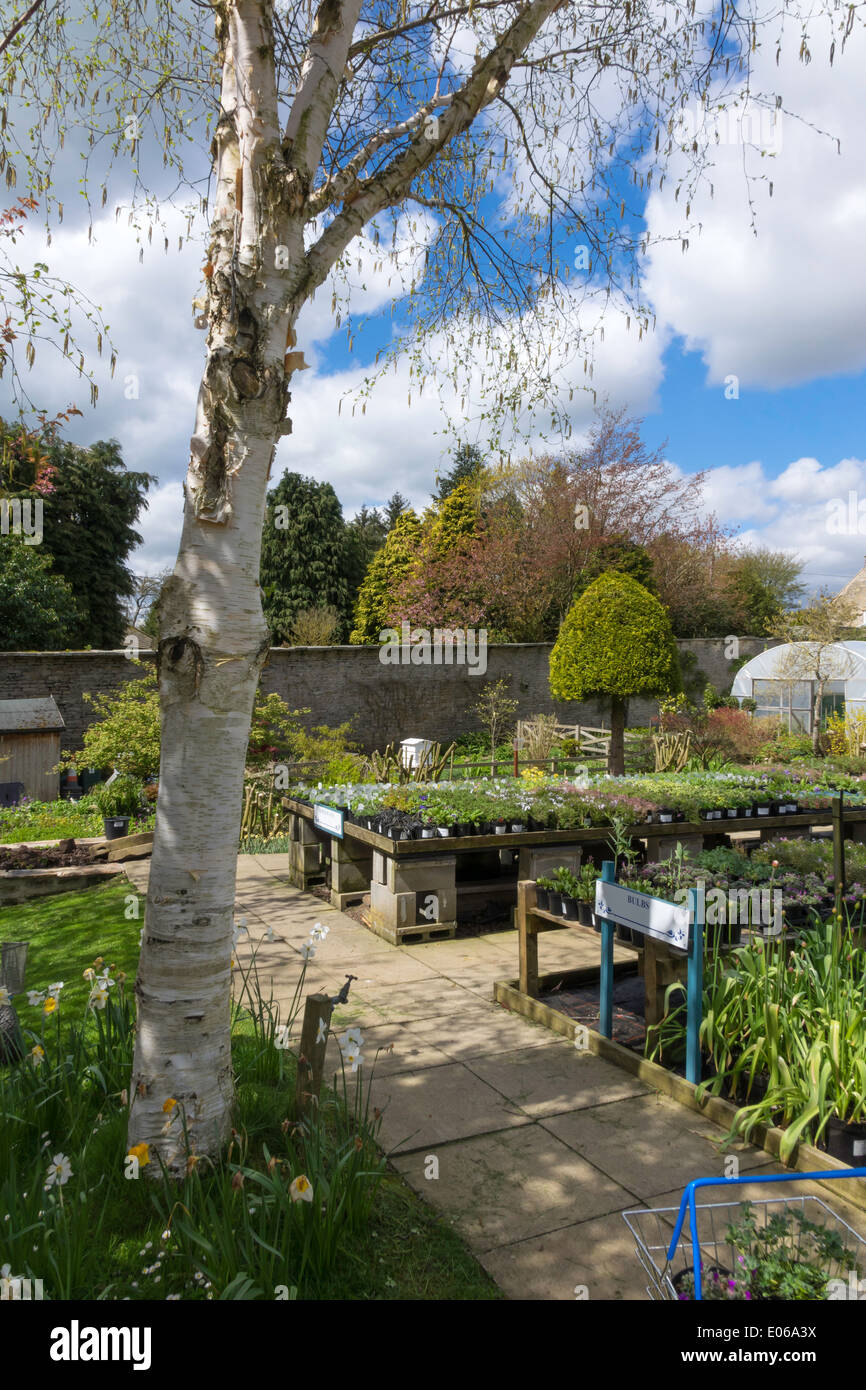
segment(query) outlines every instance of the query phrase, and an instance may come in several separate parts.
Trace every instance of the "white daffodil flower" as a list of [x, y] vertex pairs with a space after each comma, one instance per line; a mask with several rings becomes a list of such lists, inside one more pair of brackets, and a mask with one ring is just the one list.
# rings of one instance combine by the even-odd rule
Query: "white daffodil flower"
[[109, 997], [107, 989], [103, 988], [94, 988], [91, 993], [88, 1002], [89, 1007], [100, 1010], [104, 1009]]
[[326, 1038], [328, 1030], [328, 1026], [326, 1022], [323, 1018], [320, 1018], [318, 1024], [318, 1029], [316, 1041], [317, 1044], [321, 1044]]
[[352, 1073], [355, 1073], [364, 1060], [359, 1047], [357, 1044], [352, 1043], [342, 1050], [343, 1060], [348, 1064]]
[[312, 941], [324, 941], [329, 932], [330, 928], [327, 926], [317, 922], [311, 930], [310, 936]]
[[56, 1153], [49, 1166], [44, 1186], [46, 1191], [54, 1185], [63, 1186], [72, 1175], [70, 1160], [62, 1153]]
[[316, 946], [308, 942], [303, 945], [300, 949], [300, 954], [305, 961], [312, 959], [316, 953]]
[[353, 1026], [344, 1031], [338, 1038], [338, 1042], [341, 1050], [345, 1051], [348, 1046], [353, 1045], [359, 1049], [363, 1044], [363, 1037], [359, 1027]]
[[31, 990], [27, 992], [27, 1001], [29, 1005], [36, 1007], [40, 1006], [46, 998], [47, 991], [39, 991]]
[[5, 986], [0, 986], [0, 1006], [10, 1005], [11, 1001], [11, 996], [8, 990]]

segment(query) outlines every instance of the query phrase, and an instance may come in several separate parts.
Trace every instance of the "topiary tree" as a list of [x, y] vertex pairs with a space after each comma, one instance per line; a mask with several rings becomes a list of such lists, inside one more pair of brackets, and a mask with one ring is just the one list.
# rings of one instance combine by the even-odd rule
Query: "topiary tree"
[[624, 573], [606, 573], [599, 577], [573, 604], [562, 625], [550, 658], [550, 689], [555, 700], [602, 700], [610, 703], [611, 736], [607, 771], [617, 776], [624, 773], [624, 732], [628, 699], [636, 696], [655, 697], [672, 694], [681, 687], [678, 653], [666, 608], [638, 582]]

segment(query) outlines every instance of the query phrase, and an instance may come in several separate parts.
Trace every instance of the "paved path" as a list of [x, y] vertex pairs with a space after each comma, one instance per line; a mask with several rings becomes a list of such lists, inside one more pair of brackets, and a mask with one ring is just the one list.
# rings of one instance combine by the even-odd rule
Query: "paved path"
[[[470, 938], [394, 948], [345, 915], [289, 884], [287, 855], [239, 858], [236, 909], [247, 918], [263, 990], [288, 1007], [301, 973], [300, 949], [317, 921], [330, 930], [308, 967], [303, 991], [336, 993], [348, 973], [355, 975], [348, 1005], [335, 1011], [332, 1027], [361, 1026], [365, 1067], [376, 1060], [371, 1099], [383, 1112], [381, 1142], [408, 1183], [450, 1220], [509, 1298], [571, 1300], [580, 1287], [590, 1299], [646, 1299], [646, 1282], [621, 1212], [635, 1207], [676, 1205], [688, 1179], [725, 1173], [718, 1126], [648, 1088], [612, 1063], [585, 1052], [492, 1002], [492, 981], [517, 974], [517, 932], [506, 931]], [[581, 936], [563, 931], [539, 939], [543, 970], [597, 963], [597, 950]], [[742, 1172], [777, 1170], [765, 1152], [743, 1144], [734, 1149]], [[866, 1214], [833, 1197], [833, 1207], [866, 1237]], [[125, 866], [135, 886], [145, 889], [149, 860]], [[775, 1184], [772, 1195], [802, 1194], [807, 1184]], [[249, 959], [249, 948], [240, 947], [239, 960]], [[337, 1046], [333, 1043], [334, 1070], [339, 1070]]]

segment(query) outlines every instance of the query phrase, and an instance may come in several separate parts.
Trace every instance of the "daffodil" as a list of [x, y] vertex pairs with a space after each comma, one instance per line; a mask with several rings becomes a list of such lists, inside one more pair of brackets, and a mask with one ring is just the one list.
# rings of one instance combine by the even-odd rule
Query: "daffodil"
[[343, 1060], [349, 1065], [352, 1073], [356, 1072], [358, 1068], [363, 1062], [363, 1057], [361, 1053], [360, 1048], [357, 1044], [353, 1043], [342, 1049]]
[[329, 927], [317, 922], [311, 930], [310, 936], [312, 941], [324, 941], [329, 932]]
[[72, 1175], [70, 1160], [62, 1153], [56, 1153], [49, 1166], [44, 1187], [46, 1191], [55, 1185], [63, 1187]]
[[357, 1049], [363, 1045], [363, 1037], [359, 1027], [354, 1026], [347, 1029], [339, 1035], [338, 1042], [341, 1050], [345, 1051], [347, 1046], [354, 1045]]
[[173, 1098], [167, 1098], [163, 1104], [162, 1109], [164, 1114], [170, 1114], [178, 1104], [177, 1100]]
[[45, 1061], [45, 1052], [41, 1045], [36, 1044], [31, 1051], [29, 1055], [34, 1064], [39, 1064]]
[[49, 986], [49, 994], [56, 997], [64, 987], [64, 982], [57, 982]]
[[146, 1142], [142, 1142], [129, 1149], [126, 1157], [132, 1157], [138, 1160], [139, 1169], [150, 1164], [149, 1150], [149, 1146]]
[[91, 992], [88, 1001], [88, 1007], [100, 1010], [104, 1009], [109, 998], [107, 990], [103, 988], [94, 988]]
[[316, 946], [308, 942], [303, 945], [300, 949], [300, 954], [305, 961], [308, 961], [314, 957], [316, 953]]
[[304, 1201], [313, 1202], [313, 1186], [305, 1175], [300, 1175], [290, 1184], [289, 1193], [292, 1202]]
[[11, 1001], [11, 996], [8, 990], [5, 986], [0, 985], [0, 1006], [10, 1005]]
[[83, 977], [86, 981], [91, 982], [95, 979], [95, 971], [91, 968], [87, 968], [83, 973]]
[[28, 1005], [35, 1007], [41, 1006], [46, 997], [46, 992], [32, 990], [27, 992], [27, 999]]
[[54, 1012], [58, 1006], [56, 998], [49, 995], [45, 1000], [43, 1006], [43, 1010], [45, 1014], [50, 1014]]

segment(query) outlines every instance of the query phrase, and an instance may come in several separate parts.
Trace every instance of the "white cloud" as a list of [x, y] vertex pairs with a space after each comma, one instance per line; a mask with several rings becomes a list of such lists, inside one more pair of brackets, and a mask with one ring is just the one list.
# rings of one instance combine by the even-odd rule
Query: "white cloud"
[[[775, 478], [768, 475], [759, 460], [740, 466], [717, 467], [710, 472], [704, 494], [707, 511], [714, 511], [723, 523], [737, 528], [737, 541], [748, 549], [766, 548], [789, 553], [803, 564], [803, 580], [811, 591], [823, 587], [838, 590], [863, 567], [866, 550], [866, 461], [848, 458], [826, 467], [814, 458], [793, 459]], [[841, 507], [846, 519], [841, 532], [834, 517]], [[852, 508], [848, 502], [852, 493], [855, 500]]]
[[[714, 165], [704, 186], [692, 200], [688, 251], [682, 253], [678, 233], [686, 223], [682, 202], [674, 201], [675, 165], [662, 194], [653, 193], [646, 207], [652, 246], [647, 265], [647, 289], [661, 321], [684, 338], [687, 348], [703, 352], [709, 384], [718, 384], [729, 374], [738, 375], [741, 389], [793, 385], [866, 367], [866, 277], [863, 273], [863, 248], [866, 243], [866, 148], [862, 139], [862, 96], [866, 62], [866, 32], [854, 30], [844, 54], [828, 65], [829, 30], [818, 18], [812, 26], [812, 62], [804, 67], [789, 44], [777, 69], [771, 50], [757, 54], [754, 88], [785, 97], [781, 128], [766, 143], [777, 152], [764, 158], [734, 142], [714, 146]], [[763, 181], [750, 183], [757, 216], [757, 236], [751, 229], [744, 166]]]

